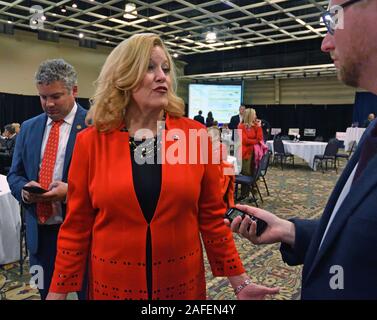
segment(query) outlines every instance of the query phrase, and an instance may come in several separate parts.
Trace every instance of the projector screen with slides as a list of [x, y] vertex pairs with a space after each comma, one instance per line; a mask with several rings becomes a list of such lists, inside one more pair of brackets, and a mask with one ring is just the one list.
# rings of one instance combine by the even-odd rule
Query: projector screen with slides
[[189, 84], [189, 118], [193, 119], [195, 115], [197, 115], [199, 110], [202, 110], [204, 118], [206, 118], [208, 112], [211, 111], [215, 120], [219, 123], [229, 123], [231, 116], [238, 114], [239, 107], [241, 104], [242, 89], [241, 85], [217, 85], [195, 84]]

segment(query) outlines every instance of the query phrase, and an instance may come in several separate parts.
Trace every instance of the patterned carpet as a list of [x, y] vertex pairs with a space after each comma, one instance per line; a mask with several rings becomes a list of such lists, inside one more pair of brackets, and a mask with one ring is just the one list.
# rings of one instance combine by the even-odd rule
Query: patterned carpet
[[[261, 208], [268, 210], [283, 218], [299, 217], [306, 218], [315, 218], [320, 216], [335, 183], [346, 162], [341, 162], [337, 175], [334, 170], [329, 170], [325, 173], [312, 171], [302, 160], [297, 158], [295, 162], [295, 167], [287, 166], [282, 171], [280, 167], [270, 166], [266, 177], [271, 196], [267, 196], [263, 183], [259, 183], [264, 202], [257, 201]], [[271, 286], [277, 286], [281, 288], [280, 293], [270, 299], [283, 300], [295, 300], [300, 298], [301, 272], [301, 267], [289, 267], [282, 262], [278, 244], [258, 246], [254, 246], [247, 240], [235, 235], [236, 244], [245, 267], [252, 280], [260, 284]], [[20, 268], [18, 263], [0, 266], [0, 300], [39, 300], [39, 293], [28, 285], [30, 277], [26, 271], [28, 267], [27, 260], [24, 265], [24, 274], [20, 276]], [[233, 291], [226, 278], [213, 278], [206, 260], [207, 294], [209, 299], [216, 300], [230, 300], [235, 299]]]

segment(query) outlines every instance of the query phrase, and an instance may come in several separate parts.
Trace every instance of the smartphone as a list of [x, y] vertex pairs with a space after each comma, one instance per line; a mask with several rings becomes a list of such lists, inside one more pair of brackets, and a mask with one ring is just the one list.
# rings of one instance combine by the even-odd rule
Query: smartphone
[[30, 193], [38, 194], [42, 194], [48, 192], [48, 190], [46, 190], [40, 187], [36, 186], [24, 186], [23, 189], [24, 190]]
[[245, 215], [248, 215], [254, 222], [255, 220], [257, 224], [256, 235], [259, 236], [264, 232], [267, 226], [267, 223], [263, 220], [255, 217], [241, 210], [234, 207], [233, 208], [229, 208], [225, 214], [224, 218], [228, 219], [230, 222], [231, 223], [237, 216], [241, 216], [243, 219]]

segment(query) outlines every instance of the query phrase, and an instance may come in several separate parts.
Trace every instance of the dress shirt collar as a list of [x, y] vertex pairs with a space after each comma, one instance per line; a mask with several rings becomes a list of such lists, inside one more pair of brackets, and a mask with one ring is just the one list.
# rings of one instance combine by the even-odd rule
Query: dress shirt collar
[[[77, 109], [78, 108], [76, 102], [74, 102], [74, 105], [72, 109], [68, 115], [63, 119], [64, 121], [64, 123], [66, 123], [72, 126], [75, 116]], [[48, 117], [47, 122], [47, 126], [49, 126], [51, 125], [53, 121], [52, 119]]]

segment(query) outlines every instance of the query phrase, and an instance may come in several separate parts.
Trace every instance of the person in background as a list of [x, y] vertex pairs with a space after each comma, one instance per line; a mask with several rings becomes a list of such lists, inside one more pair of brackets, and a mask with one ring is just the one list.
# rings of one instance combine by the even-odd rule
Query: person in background
[[198, 115], [195, 116], [194, 119], [195, 120], [199, 122], [204, 125], [205, 125], [205, 120], [203, 116], [202, 117], [202, 112], [200, 109], [198, 112]]
[[368, 117], [365, 121], [363, 125], [364, 128], [367, 128], [371, 122], [375, 119], [375, 115], [374, 113], [370, 113], [368, 116]]
[[239, 108], [239, 114], [231, 117], [229, 125], [229, 129], [231, 129], [233, 133], [232, 134], [232, 140], [234, 140], [234, 135], [235, 131], [234, 130], [238, 129], [238, 125], [242, 122], [245, 110], [246, 110], [246, 107], [243, 105], [242, 104]]
[[[242, 220], [236, 217], [231, 226], [232, 230], [241, 234], [255, 244], [263, 244], [281, 242], [281, 252], [284, 261], [290, 265], [303, 265], [301, 299], [338, 299], [342, 300], [377, 299], [377, 232], [377, 209], [376, 205], [377, 193], [377, 121], [373, 120], [361, 138], [357, 149], [345, 167], [331, 195], [321, 218], [312, 220], [297, 218], [286, 220], [264, 210], [247, 206], [238, 207], [267, 222], [268, 227], [260, 237], [255, 236], [256, 224], [248, 218]], [[338, 78], [348, 85], [377, 94], [376, 70], [377, 66], [377, 30], [375, 26], [377, 19], [377, 1], [354, 1], [332, 0], [327, 11], [322, 16], [328, 32], [322, 43], [322, 51], [329, 53], [334, 62], [338, 72]], [[333, 14], [335, 6], [343, 6], [343, 28], [337, 28], [336, 22], [339, 18]]]
[[3, 174], [7, 174], [7, 169], [11, 164], [15, 146], [16, 139], [17, 135], [14, 127], [10, 124], [9, 124], [4, 127], [4, 128], [2, 148], [0, 150], [0, 173]]
[[[90, 265], [89, 299], [206, 299], [205, 276], [202, 239], [214, 276], [227, 276], [239, 299], [264, 298], [266, 294], [277, 293], [278, 289], [268, 288], [251, 283], [245, 272], [237, 252], [230, 229], [225, 226], [222, 219], [226, 208], [222, 199], [219, 181], [219, 165], [214, 163], [189, 162], [189, 144], [185, 144], [186, 157], [177, 163], [173, 156], [168, 154], [169, 148], [176, 146], [188, 137], [190, 129], [207, 133], [198, 122], [184, 117], [184, 101], [175, 95], [176, 80], [173, 61], [165, 45], [156, 34], [147, 33], [134, 35], [120, 43], [109, 55], [100, 73], [88, 118], [93, 125], [78, 136], [69, 175], [68, 213], [59, 234], [58, 249], [53, 279], [48, 299], [65, 299], [68, 292], [79, 290], [81, 286], [87, 257]], [[197, 161], [202, 152], [209, 152], [198, 145]]]
[[[25, 215], [27, 247], [30, 255], [30, 266], [32, 275], [43, 275], [43, 286], [38, 282], [38, 288], [42, 299], [46, 298], [50, 285], [55, 262], [57, 237], [62, 222], [65, 216], [68, 184], [67, 177], [73, 148], [77, 133], [85, 127], [86, 111], [74, 101], [77, 94], [77, 75], [75, 69], [63, 59], [51, 59], [41, 63], [35, 75], [35, 81], [44, 113], [24, 122], [17, 139], [11, 168], [8, 177], [8, 181], [12, 194], [23, 206]], [[25, 191], [23, 187], [40, 187], [48, 191], [42, 194]], [[80, 300], [86, 297], [83, 290], [79, 295]]]
[[234, 207], [234, 202], [235, 172], [233, 165], [227, 161], [228, 151], [226, 145], [222, 143], [221, 136], [221, 132], [219, 128], [213, 126], [207, 129], [208, 133], [211, 138], [214, 158], [219, 160], [220, 163], [219, 170], [220, 183], [223, 200], [227, 208]]
[[11, 157], [13, 156], [15, 146], [17, 135], [16, 131], [13, 125], [11, 124], [9, 124], [4, 127], [4, 134], [3, 132], [4, 140], [4, 148], [3, 152], [7, 155]]
[[20, 124], [18, 123], [12, 123], [12, 125], [15, 129], [16, 134], [18, 134], [20, 131]]
[[[254, 145], [260, 143], [263, 139], [263, 134], [260, 122], [257, 118], [255, 110], [251, 108], [247, 108], [243, 114], [243, 121], [239, 124], [238, 129], [240, 129], [242, 133], [242, 144], [241, 148], [242, 158], [242, 167], [241, 174], [251, 176], [254, 174], [254, 164], [253, 157]], [[248, 186], [242, 184], [241, 191], [241, 199], [246, 198], [249, 194], [250, 191]]]
[[206, 127], [209, 128], [207, 127], [212, 127], [214, 122], [214, 120], [212, 112], [210, 112], [212, 111], [208, 112], [206, 120]]

